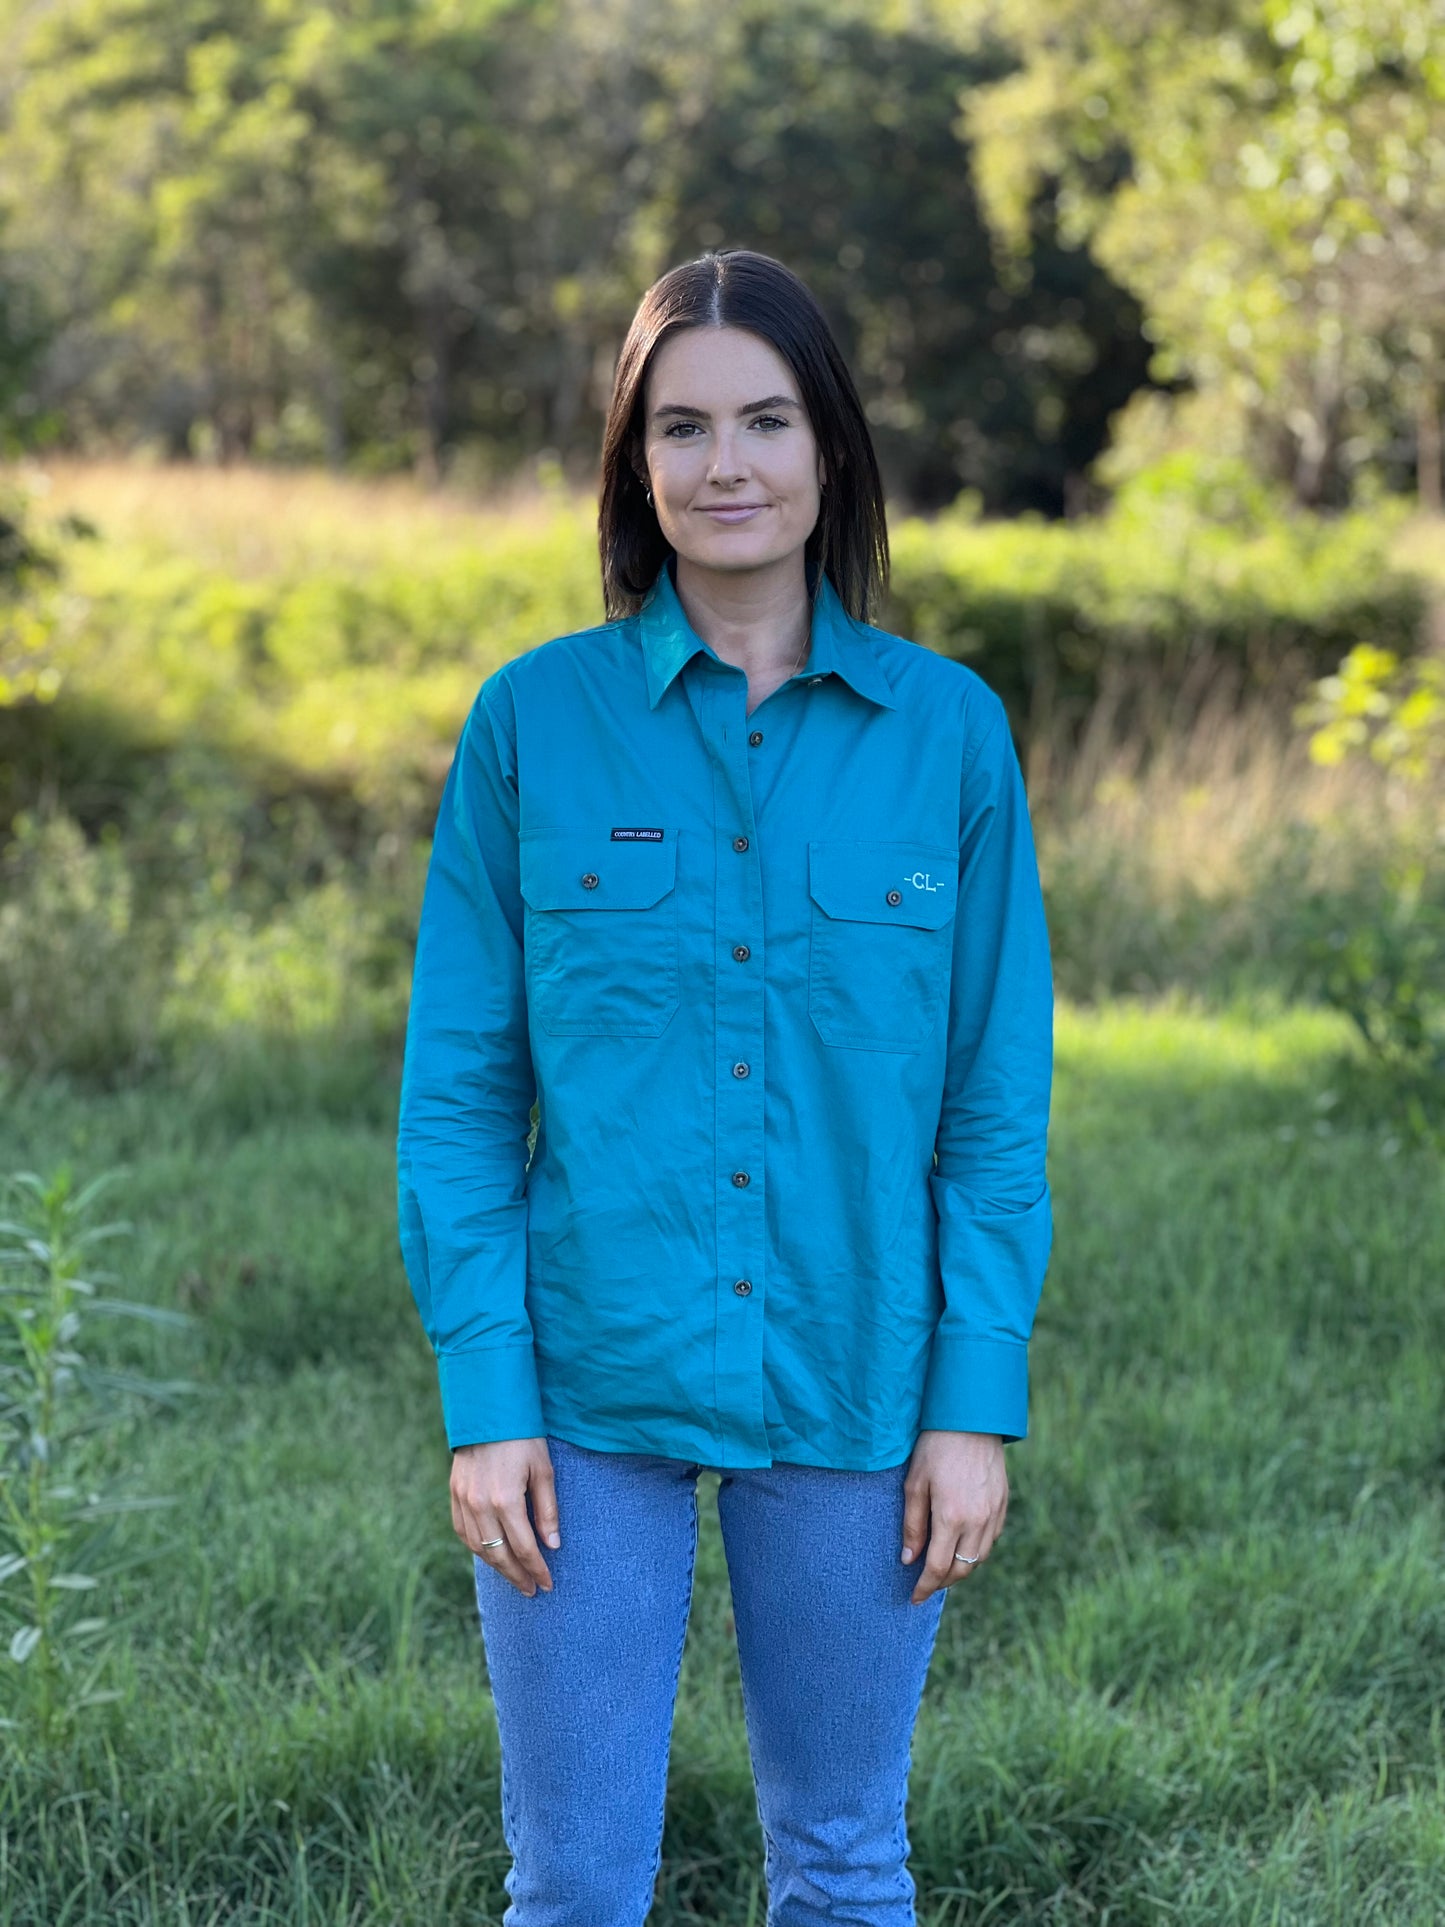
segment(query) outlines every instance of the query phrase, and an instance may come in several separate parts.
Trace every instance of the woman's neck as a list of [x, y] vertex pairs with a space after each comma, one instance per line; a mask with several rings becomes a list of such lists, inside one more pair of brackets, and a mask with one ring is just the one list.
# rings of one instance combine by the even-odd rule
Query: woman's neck
[[801, 550], [774, 565], [754, 570], [730, 572], [699, 568], [677, 555], [675, 582], [678, 598], [695, 633], [712, 648], [721, 659], [744, 670], [751, 684], [778, 684], [795, 671], [805, 655], [811, 631], [812, 608]]

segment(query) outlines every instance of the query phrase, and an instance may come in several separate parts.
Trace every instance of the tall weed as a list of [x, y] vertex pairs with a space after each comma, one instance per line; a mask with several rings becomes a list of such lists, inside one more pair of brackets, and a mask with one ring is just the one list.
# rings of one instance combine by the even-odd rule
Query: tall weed
[[85, 1708], [119, 1696], [100, 1684], [108, 1648], [139, 1613], [94, 1612], [107, 1583], [143, 1556], [116, 1545], [116, 1523], [125, 1514], [175, 1503], [171, 1498], [128, 1495], [106, 1487], [96, 1449], [118, 1410], [142, 1394], [168, 1399], [193, 1388], [190, 1380], [157, 1381], [98, 1365], [80, 1348], [96, 1316], [122, 1315], [171, 1328], [195, 1323], [187, 1313], [100, 1294], [115, 1275], [92, 1266], [93, 1247], [130, 1229], [127, 1224], [89, 1222], [97, 1195], [121, 1174], [106, 1171], [77, 1191], [68, 1166], [47, 1181], [30, 1171], [14, 1174], [5, 1183], [12, 1216], [0, 1220], [0, 1622], [8, 1624], [6, 1728], [30, 1728], [46, 1746], [62, 1738]]

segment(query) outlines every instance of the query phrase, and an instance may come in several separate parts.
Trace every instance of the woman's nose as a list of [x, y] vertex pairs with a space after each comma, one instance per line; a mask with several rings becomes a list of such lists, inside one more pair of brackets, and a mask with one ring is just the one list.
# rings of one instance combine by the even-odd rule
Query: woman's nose
[[741, 449], [732, 435], [724, 433], [719, 436], [715, 445], [715, 454], [708, 471], [709, 479], [722, 483], [735, 482], [746, 478], [747, 468]]

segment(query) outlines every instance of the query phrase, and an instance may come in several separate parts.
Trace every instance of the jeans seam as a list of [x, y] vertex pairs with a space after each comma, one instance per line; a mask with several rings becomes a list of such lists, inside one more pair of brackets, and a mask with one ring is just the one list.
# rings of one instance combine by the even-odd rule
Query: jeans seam
[[925, 1695], [942, 1619], [943, 1608], [948, 1596], [948, 1589], [942, 1591], [934, 1617], [932, 1630], [924, 1660], [923, 1673], [923, 1686], [920, 1692], [920, 1703], [915, 1715], [914, 1728], [909, 1740], [895, 1839], [899, 1860], [899, 1894], [906, 1894], [909, 1888], [908, 1849], [906, 1843], [906, 1811], [914, 1763], [914, 1745], [917, 1727], [922, 1711], [922, 1700]]
[[684, 1583], [681, 1629], [674, 1667], [671, 1698], [673, 1710], [664, 1744], [663, 1771], [663, 1808], [654, 1850], [646, 1913], [651, 1911], [658, 1876], [662, 1863], [662, 1849], [666, 1823], [666, 1788], [671, 1748], [671, 1727], [675, 1720], [677, 1692], [688, 1627], [689, 1609], [694, 1580], [698, 1533], [697, 1487], [694, 1478], [691, 1496], [691, 1541]]
[[907, 1865], [908, 1851], [906, 1835], [906, 1807], [912, 1768], [912, 1750], [910, 1745], [907, 1762], [905, 1767], [903, 1792], [899, 1804], [894, 1839], [895, 1849], [898, 1860], [898, 1890], [901, 1896], [907, 1894], [909, 1887], [909, 1875]]

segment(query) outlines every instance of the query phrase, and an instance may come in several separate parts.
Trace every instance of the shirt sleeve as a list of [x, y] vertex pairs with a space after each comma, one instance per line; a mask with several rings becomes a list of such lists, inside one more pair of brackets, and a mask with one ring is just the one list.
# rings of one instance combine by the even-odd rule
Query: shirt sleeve
[[527, 1219], [527, 1143], [536, 1091], [526, 1016], [517, 840], [518, 808], [514, 742], [503, 719], [509, 703], [493, 681], [483, 685], [464, 726], [442, 793], [424, 890], [404, 1050], [397, 1141], [399, 1239], [408, 1280], [437, 1359], [444, 1427], [451, 1446], [542, 1435], [543, 1425], [530, 1319], [525, 1306]]
[[978, 736], [966, 753], [961, 786], [959, 874], [943, 1098], [930, 1186], [937, 1215], [944, 1309], [935, 1330], [919, 1427], [994, 1432], [1006, 1444], [1027, 1436], [1028, 1344], [1052, 1244], [1051, 1200], [1045, 1172], [1053, 1054], [1053, 983], [1045, 913], [1024, 783], [1003, 703], [986, 688]]

